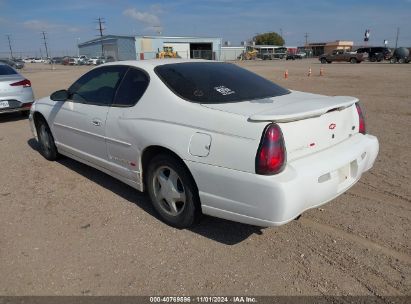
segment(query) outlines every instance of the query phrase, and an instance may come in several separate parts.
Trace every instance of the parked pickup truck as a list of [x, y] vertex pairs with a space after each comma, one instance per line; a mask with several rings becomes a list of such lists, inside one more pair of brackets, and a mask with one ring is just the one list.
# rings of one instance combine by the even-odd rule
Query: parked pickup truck
[[335, 50], [330, 53], [321, 55], [318, 59], [323, 63], [330, 63], [334, 61], [343, 62], [357, 63], [361, 63], [363, 61], [368, 57], [366, 53], [348, 52], [344, 50]]

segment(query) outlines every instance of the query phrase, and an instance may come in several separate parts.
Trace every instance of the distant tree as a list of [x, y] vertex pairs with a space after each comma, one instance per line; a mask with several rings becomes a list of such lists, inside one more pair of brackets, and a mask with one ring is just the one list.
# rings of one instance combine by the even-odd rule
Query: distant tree
[[258, 45], [274, 45], [283, 46], [285, 42], [283, 38], [278, 33], [274, 32], [267, 32], [269, 33], [264, 33], [254, 36], [253, 41], [255, 41], [255, 44]]

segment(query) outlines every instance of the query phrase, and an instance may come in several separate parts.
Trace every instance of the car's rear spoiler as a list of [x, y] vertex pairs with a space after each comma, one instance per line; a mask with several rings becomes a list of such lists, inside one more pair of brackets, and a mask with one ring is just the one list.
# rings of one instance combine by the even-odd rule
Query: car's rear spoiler
[[336, 96], [336, 97], [302, 100], [291, 102], [281, 107], [277, 107], [250, 115], [248, 119], [250, 121], [264, 121], [283, 122], [287, 122], [320, 116], [330, 111], [341, 110], [350, 106], [359, 101], [357, 98], [345, 96]]

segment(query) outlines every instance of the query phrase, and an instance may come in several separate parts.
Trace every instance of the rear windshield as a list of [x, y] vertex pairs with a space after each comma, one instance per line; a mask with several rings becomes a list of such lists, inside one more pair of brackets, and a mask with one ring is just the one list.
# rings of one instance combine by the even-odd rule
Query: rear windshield
[[217, 62], [189, 62], [187, 63], [168, 64], [155, 67], [155, 72], [166, 85], [177, 95], [189, 101], [200, 103], [219, 103], [236, 102], [259, 99], [284, 95], [290, 93], [290, 91], [277, 85], [272, 82], [249, 71], [233, 64]]
[[0, 65], [0, 75], [8, 75], [17, 74], [15, 70], [9, 66], [7, 65]]

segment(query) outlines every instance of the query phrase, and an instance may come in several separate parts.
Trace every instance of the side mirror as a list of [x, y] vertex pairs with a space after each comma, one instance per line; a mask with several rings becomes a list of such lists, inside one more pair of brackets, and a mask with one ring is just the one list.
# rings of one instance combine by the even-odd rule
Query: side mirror
[[65, 101], [69, 98], [69, 94], [67, 90], [58, 90], [50, 95], [50, 99], [54, 101]]

